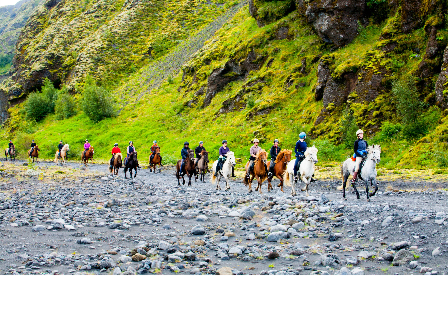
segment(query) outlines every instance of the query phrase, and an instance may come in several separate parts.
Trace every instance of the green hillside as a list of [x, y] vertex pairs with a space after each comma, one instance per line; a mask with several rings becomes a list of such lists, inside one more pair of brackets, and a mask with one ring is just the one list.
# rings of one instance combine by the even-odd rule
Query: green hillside
[[[446, 1], [415, 0], [413, 4], [396, 1], [348, 1], [352, 5], [344, 8], [318, 1], [271, 1], [251, 0], [247, 6], [244, 1], [173, 1], [143, 2], [158, 9], [147, 13], [148, 8], [129, 1], [103, 1], [103, 15], [89, 18], [85, 11], [95, 5], [85, 1], [85, 9], [76, 2], [68, 0], [50, 9], [41, 9], [35, 20], [40, 25], [29, 25], [17, 46], [20, 55], [15, 66], [16, 78], [3, 85], [3, 90], [16, 98], [9, 110], [10, 118], [3, 127], [2, 146], [12, 137], [23, 152], [33, 137], [41, 148], [44, 157], [53, 157], [59, 139], [70, 144], [73, 157], [79, 154], [87, 137], [94, 147], [96, 158], [107, 159], [113, 143], [118, 142], [123, 149], [129, 140], [133, 140], [142, 160], [146, 160], [153, 140], [158, 140], [166, 161], [175, 162], [185, 140], [195, 145], [202, 139], [214, 160], [222, 140], [226, 138], [238, 157], [247, 158], [251, 140], [259, 137], [263, 148], [268, 149], [275, 138], [280, 138], [283, 148], [293, 148], [300, 131], [309, 133], [308, 143], [318, 146], [320, 162], [338, 162], [350, 153], [356, 128], [364, 128], [370, 142], [383, 146], [382, 165], [389, 167], [447, 167], [447, 105], [444, 86], [448, 81], [448, 52], [443, 56], [448, 40], [445, 17]], [[49, 77], [57, 86], [65, 83], [79, 101], [85, 74], [90, 74], [115, 97], [118, 116], [94, 123], [82, 112], [66, 120], [57, 120], [53, 114], [40, 123], [25, 119], [20, 101], [31, 91], [39, 89], [44, 77]], [[80, 36], [66, 33], [75, 27], [92, 27]], [[132, 24], [121, 25], [121, 19], [133, 7]], [[32, 41], [30, 36], [37, 33], [40, 38]]]

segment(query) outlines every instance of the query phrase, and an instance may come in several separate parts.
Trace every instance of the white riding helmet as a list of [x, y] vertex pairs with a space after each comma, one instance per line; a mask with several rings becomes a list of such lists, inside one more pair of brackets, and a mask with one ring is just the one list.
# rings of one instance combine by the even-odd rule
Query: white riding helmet
[[359, 134], [363, 134], [364, 133], [363, 130], [359, 129], [356, 133], [357, 137]]
[[259, 143], [259, 140], [255, 138], [253, 141], [253, 143], [257, 143], [255, 142]]

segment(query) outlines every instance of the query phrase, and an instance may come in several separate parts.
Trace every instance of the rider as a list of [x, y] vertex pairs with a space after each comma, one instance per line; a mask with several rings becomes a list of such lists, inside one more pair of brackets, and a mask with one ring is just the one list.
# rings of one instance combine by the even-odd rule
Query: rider
[[151, 163], [155, 155], [156, 151], [157, 148], [161, 149], [160, 148], [158, 145], [156, 140], [154, 140], [150, 150], [151, 150], [150, 162], [151, 160]]
[[185, 142], [184, 145], [184, 146], [181, 151], [181, 157], [182, 159], [180, 173], [182, 175], [184, 175], [183, 170], [184, 172], [185, 163], [185, 159], [189, 158], [188, 157], [190, 148], [189, 147], [189, 142]]
[[268, 178], [272, 178], [273, 176], [275, 164], [275, 161], [277, 157], [281, 150], [281, 149], [279, 146], [279, 140], [275, 138], [274, 143], [270, 150], [271, 160], [268, 174]]
[[86, 152], [88, 151], [91, 146], [87, 139], [85, 140], [84, 149], [83, 155], [84, 157], [86, 156]]
[[247, 178], [250, 178], [250, 173], [253, 169], [255, 164], [256, 157], [259, 152], [261, 149], [262, 148], [258, 146], [259, 142], [258, 138], [253, 140], [254, 145], [250, 148], [250, 165], [247, 174]]
[[15, 149], [15, 147], [12, 141], [10, 139], [9, 143], [8, 148], [9, 155], [11, 155], [11, 151], [14, 151]]
[[227, 140], [223, 140], [222, 143], [222, 145], [219, 150], [219, 156], [220, 154], [216, 168], [215, 177], [216, 177], [218, 173], [222, 168], [225, 161], [226, 161], [228, 152], [230, 152], [230, 150], [227, 146]]
[[32, 140], [31, 147], [29, 153], [30, 157], [33, 152], [34, 150], [34, 148], [36, 145], [35, 140]]
[[[135, 152], [136, 154], [137, 155], [137, 153], [132, 141], [129, 141], [129, 146], [127, 148], [127, 153], [125, 165], [127, 164], [127, 160], [128, 160], [131, 153]], [[136, 157], [137, 160], [137, 156]]]
[[61, 139], [58, 145], [58, 158], [61, 158], [61, 151], [64, 145], [63, 146], [63, 142]]
[[202, 157], [201, 154], [203, 150], [206, 150], [204, 146], [203, 145], [203, 141], [201, 141], [200, 140], [198, 148], [197, 146], [195, 150], [196, 157], [195, 161], [195, 165], [197, 165], [197, 163], [201, 158]]
[[307, 149], [307, 144], [305, 140], [306, 138], [306, 133], [302, 131], [299, 135], [299, 139], [296, 144], [295, 148], [296, 162], [295, 160], [294, 171], [294, 178], [296, 183], [298, 179], [297, 174], [298, 170], [299, 172], [300, 165], [303, 160], [305, 157], [305, 153]]
[[113, 167], [114, 159], [114, 154], [119, 153], [121, 153], [121, 151], [119, 147], [118, 148], [118, 143], [115, 143], [113, 148], [111, 152], [112, 153], [112, 157], [110, 161], [110, 169], [114, 168]]
[[367, 151], [368, 145], [367, 141], [363, 139], [363, 130], [359, 129], [356, 133], [358, 139], [355, 141], [354, 146], [354, 150], [355, 154], [354, 155], [356, 159], [355, 171], [353, 175], [352, 183], [356, 183], [358, 173], [360, 168], [360, 165], [363, 159], [367, 158]]

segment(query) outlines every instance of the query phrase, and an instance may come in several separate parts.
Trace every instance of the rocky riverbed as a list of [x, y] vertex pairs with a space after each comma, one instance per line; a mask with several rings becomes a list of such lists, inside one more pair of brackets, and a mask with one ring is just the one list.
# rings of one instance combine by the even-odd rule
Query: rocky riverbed
[[262, 194], [248, 192], [240, 179], [232, 180], [230, 191], [215, 191], [215, 187], [209, 182], [178, 187], [173, 169], [167, 168], [157, 175], [141, 168], [135, 181], [125, 180], [121, 171], [118, 177], [109, 177], [106, 165], [92, 165], [85, 169], [77, 163], [69, 163], [63, 168], [50, 163], [39, 163], [32, 166], [23, 166], [23, 162], [1, 163], [0, 172], [0, 274], [208, 274], [315, 275], [420, 274], [431, 275], [448, 273], [448, 206], [447, 182], [409, 181], [381, 181], [379, 193], [367, 204], [364, 193], [359, 201], [350, 190], [347, 201], [343, 201], [338, 187], [341, 180], [321, 180], [312, 184], [310, 196], [291, 197], [289, 187], [283, 193], [277, 188], [269, 194], [265, 185]]

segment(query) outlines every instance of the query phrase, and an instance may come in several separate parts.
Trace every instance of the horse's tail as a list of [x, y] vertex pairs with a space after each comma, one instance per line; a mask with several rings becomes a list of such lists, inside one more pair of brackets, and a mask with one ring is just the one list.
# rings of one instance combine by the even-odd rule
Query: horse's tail
[[211, 175], [211, 182], [212, 184], [216, 184], [216, 177], [214, 171], [213, 172]]
[[243, 181], [244, 185], [248, 186], [249, 182], [248, 174], [245, 174], [244, 180]]
[[286, 170], [283, 175], [284, 183], [287, 186], [291, 186], [290, 175], [288, 171]]

